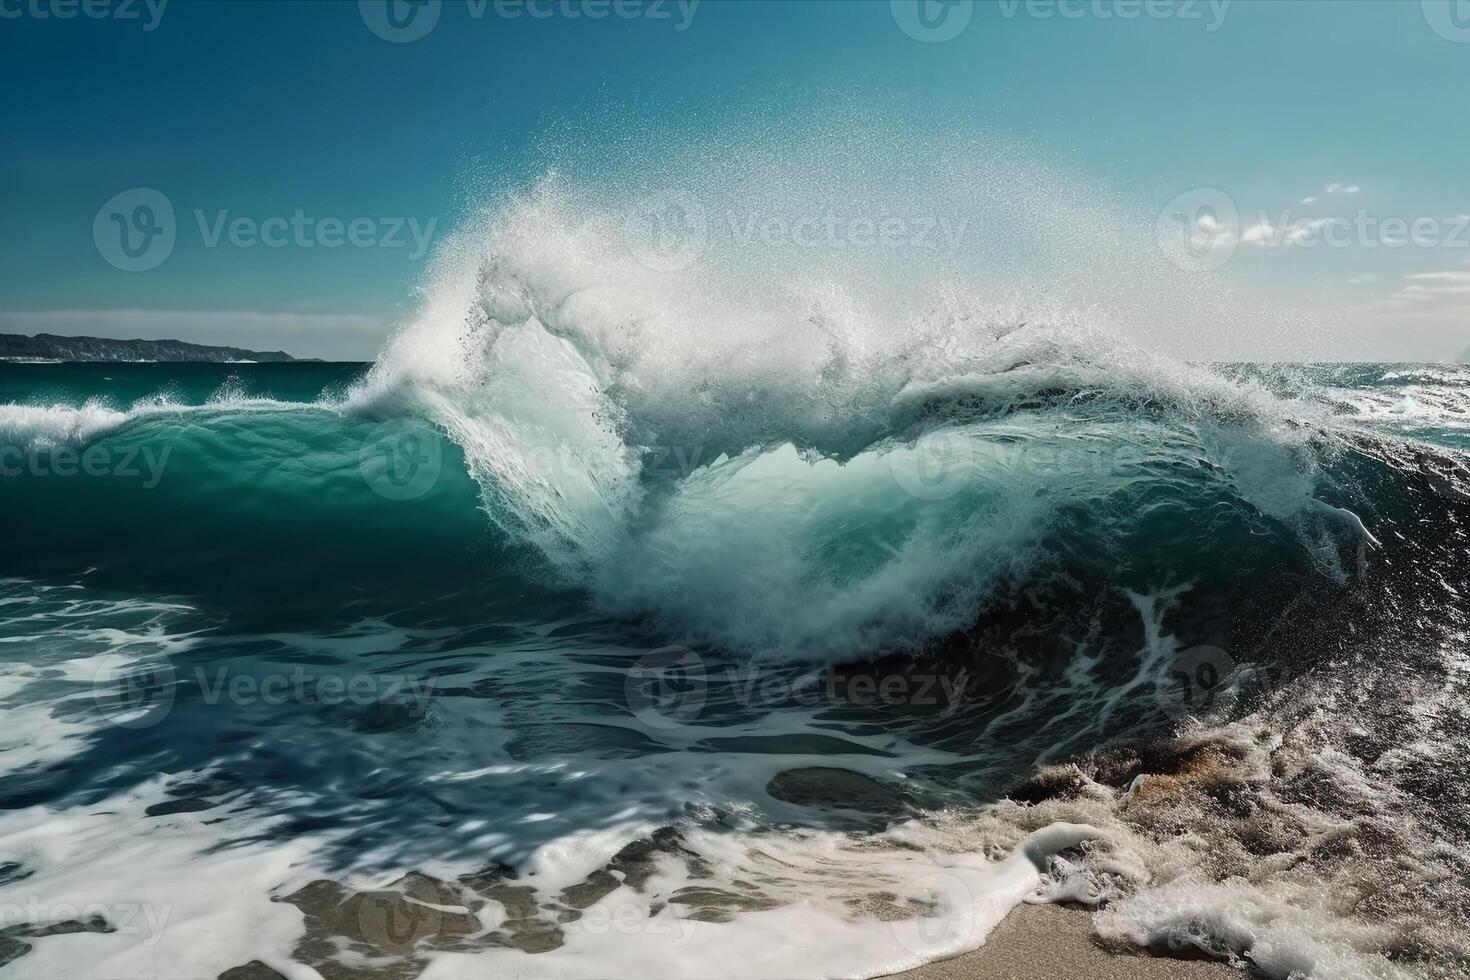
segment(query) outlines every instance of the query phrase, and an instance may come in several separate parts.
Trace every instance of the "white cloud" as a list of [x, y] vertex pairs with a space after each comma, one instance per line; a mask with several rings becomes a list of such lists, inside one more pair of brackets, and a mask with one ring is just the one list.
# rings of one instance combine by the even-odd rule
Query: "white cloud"
[[1317, 202], [1318, 198], [1315, 196], [1307, 196], [1300, 201], [1301, 204], [1306, 205], [1312, 204]]
[[1242, 243], [1254, 244], [1262, 246], [1269, 246], [1275, 244], [1276, 233], [1274, 227], [1268, 222], [1262, 222], [1244, 229], [1240, 237]]
[[1406, 287], [1401, 291], [1400, 295], [1413, 297], [1470, 294], [1470, 282], [1463, 283], [1441, 283], [1433, 285], [1415, 284]]
[[1244, 230], [1241, 235], [1241, 242], [1269, 248], [1308, 243], [1320, 229], [1332, 221], [1328, 218], [1317, 219], [1297, 221], [1280, 228], [1275, 227], [1268, 221], [1263, 221]]
[[1421, 283], [1459, 284], [1470, 284], [1470, 272], [1450, 271], [1437, 271], [1439, 272], [1419, 273], [1405, 276], [1406, 281]]
[[1346, 281], [1350, 284], [1363, 284], [1376, 282], [1378, 277], [1374, 274], [1363, 274], [1351, 277]]
[[67, 336], [89, 336], [113, 339], [178, 340], [198, 344], [241, 347], [260, 351], [281, 350], [298, 357], [314, 357], [332, 360], [370, 360], [375, 356], [392, 325], [385, 317], [357, 314], [289, 312], [142, 310], [117, 310], [0, 311], [0, 333], [50, 333]]
[[1285, 240], [1286, 244], [1301, 244], [1309, 241], [1318, 231], [1333, 219], [1322, 218], [1303, 222], [1298, 222], [1288, 229]]

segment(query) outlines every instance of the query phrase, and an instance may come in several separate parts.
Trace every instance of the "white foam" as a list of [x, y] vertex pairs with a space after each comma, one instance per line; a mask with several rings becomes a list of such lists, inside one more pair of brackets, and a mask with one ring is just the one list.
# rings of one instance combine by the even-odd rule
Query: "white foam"
[[1389, 962], [1380, 952], [1391, 941], [1392, 931], [1363, 925], [1324, 910], [1330, 899], [1324, 895], [1309, 903], [1292, 904], [1270, 896], [1247, 881], [1237, 878], [1218, 883], [1185, 878], [1122, 900], [1096, 916], [1097, 930], [1102, 937], [1185, 955], [1202, 954], [1218, 960], [1250, 965], [1273, 980], [1406, 980], [1416, 975]]

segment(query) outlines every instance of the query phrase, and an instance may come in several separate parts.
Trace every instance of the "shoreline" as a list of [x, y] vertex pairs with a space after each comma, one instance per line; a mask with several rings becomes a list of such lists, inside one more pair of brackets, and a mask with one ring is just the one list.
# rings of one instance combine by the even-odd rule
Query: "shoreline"
[[1093, 935], [1088, 912], [1051, 905], [1021, 905], [998, 924], [980, 949], [886, 978], [890, 980], [1094, 980], [1242, 980], [1244, 973], [1218, 962], [1170, 958], [1142, 953], [1112, 952], [1100, 946]]

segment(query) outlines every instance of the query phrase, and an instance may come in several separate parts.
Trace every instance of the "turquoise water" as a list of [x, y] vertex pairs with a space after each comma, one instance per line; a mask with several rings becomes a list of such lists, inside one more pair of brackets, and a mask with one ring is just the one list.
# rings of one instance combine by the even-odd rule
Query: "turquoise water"
[[[1103, 933], [1168, 948], [1181, 917], [1247, 915], [1283, 949], [1334, 949], [1345, 975], [1390, 976], [1381, 929], [1402, 937], [1392, 969], [1451, 976], [1461, 940], [1466, 792], [1453, 764], [1464, 750], [1470, 369], [1442, 365], [1157, 367], [1023, 330], [950, 379], [889, 382], [881, 418], [852, 400], [847, 423], [779, 410], [739, 419], [739, 385], [680, 412], [628, 398], [622, 417], [562, 415], [581, 393], [540, 397], [586, 357], [547, 332], [504, 339], [494, 377], [402, 385], [389, 354], [376, 365], [1, 365], [0, 704], [11, 722], [0, 750], [0, 904], [14, 911], [20, 975], [84, 968], [118, 976], [213, 975], [253, 959], [398, 977], [423, 970], [537, 969], [550, 976], [718, 973], [734, 951], [799, 928], [842, 973], [877, 974], [970, 946], [985, 914], [956, 919], [934, 892], [1008, 905], [1025, 893], [1098, 902]], [[995, 860], [1043, 825], [1085, 825], [1114, 843], [1079, 850], [1070, 838], [1024, 873]], [[1131, 802], [1150, 778], [1189, 770], [1204, 757], [1221, 774], [1151, 806]], [[1375, 900], [1353, 910], [1301, 892], [1307, 878], [1353, 894], [1389, 881]], [[1218, 957], [1234, 951], [1205, 929], [1198, 944]]]

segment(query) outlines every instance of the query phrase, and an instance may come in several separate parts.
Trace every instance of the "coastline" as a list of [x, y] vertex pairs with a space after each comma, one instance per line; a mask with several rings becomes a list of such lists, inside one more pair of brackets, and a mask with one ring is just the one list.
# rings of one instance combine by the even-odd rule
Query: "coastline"
[[1086, 912], [1053, 905], [1021, 905], [998, 924], [980, 949], [891, 977], [885, 980], [1056, 980], [1060, 978], [1085, 978], [1089, 980], [1241, 980], [1244, 974], [1221, 963], [1198, 960], [1185, 960], [1139, 953], [1114, 953], [1097, 944]]

